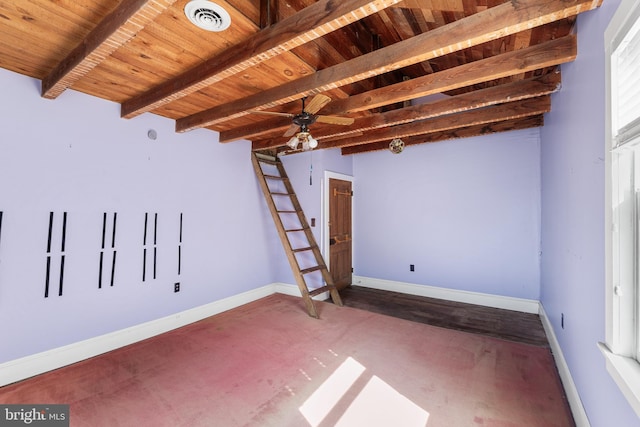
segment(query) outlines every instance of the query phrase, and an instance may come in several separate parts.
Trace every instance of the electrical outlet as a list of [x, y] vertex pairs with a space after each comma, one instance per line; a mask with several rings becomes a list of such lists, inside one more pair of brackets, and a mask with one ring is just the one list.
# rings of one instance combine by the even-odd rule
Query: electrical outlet
[[180, 282], [176, 282], [174, 285], [174, 292], [176, 292], [176, 293], [180, 291]]
[[409, 268], [411, 272], [414, 272], [415, 270], [414, 264], [410, 264]]

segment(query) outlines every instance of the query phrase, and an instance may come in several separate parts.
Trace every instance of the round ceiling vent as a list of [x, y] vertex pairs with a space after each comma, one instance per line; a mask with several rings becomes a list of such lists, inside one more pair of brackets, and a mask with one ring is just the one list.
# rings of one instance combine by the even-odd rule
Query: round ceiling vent
[[212, 2], [204, 0], [193, 0], [186, 4], [184, 10], [187, 17], [193, 24], [204, 30], [218, 32], [226, 30], [230, 26], [231, 18], [228, 12], [220, 6]]

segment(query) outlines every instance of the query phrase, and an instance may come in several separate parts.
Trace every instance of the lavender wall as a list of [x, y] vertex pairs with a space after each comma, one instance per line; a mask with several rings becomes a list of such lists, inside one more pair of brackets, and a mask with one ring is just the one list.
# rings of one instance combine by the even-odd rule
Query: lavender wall
[[[520, 298], [538, 299], [539, 295], [540, 190], [538, 130], [527, 130], [452, 141], [407, 147], [403, 153], [395, 155], [387, 151], [359, 155], [354, 158], [354, 171], [357, 181], [355, 200], [355, 275]], [[409, 264], [415, 264], [415, 272], [409, 272]]]
[[[575, 62], [562, 66], [562, 90], [552, 99], [553, 111], [547, 115], [545, 125], [541, 132], [542, 194], [542, 232], [541, 301], [553, 327], [591, 423], [595, 427], [640, 425], [638, 419], [605, 370], [605, 362], [595, 343], [605, 339], [605, 225], [604, 182], [605, 132], [604, 127], [605, 107], [604, 44], [603, 34], [620, 1], [616, 0], [605, 0], [601, 8], [578, 16], [578, 56]], [[564, 328], [561, 327], [561, 315], [564, 314]]]
[[[3, 326], [0, 363], [145, 322], [268, 284], [276, 279], [273, 250], [278, 243], [251, 166], [249, 143], [218, 144], [216, 133], [202, 130], [176, 135], [173, 121], [147, 114], [132, 120], [119, 119], [119, 105], [68, 90], [55, 102], [39, 97], [39, 81], [0, 69], [0, 210], [3, 214], [0, 242], [0, 322]], [[109, 247], [112, 212], [117, 212], [115, 285], [109, 286], [111, 251], [107, 249], [103, 289], [98, 289], [99, 259], [104, 211], [110, 214], [106, 241]], [[152, 279], [152, 264], [148, 264], [146, 282], [142, 282], [144, 213], [158, 213], [157, 256], [157, 279]], [[62, 212], [68, 211], [63, 295], [58, 297]], [[54, 211], [50, 297], [44, 298], [49, 217]], [[177, 253], [180, 212], [183, 216], [182, 275], [177, 275]], [[155, 142], [146, 137], [151, 127], [159, 134]], [[180, 293], [174, 293], [173, 284], [181, 281]]]

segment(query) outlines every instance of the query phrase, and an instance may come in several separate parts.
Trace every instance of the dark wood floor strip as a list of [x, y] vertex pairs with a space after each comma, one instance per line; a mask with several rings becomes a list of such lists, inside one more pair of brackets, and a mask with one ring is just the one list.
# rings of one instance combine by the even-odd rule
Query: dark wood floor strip
[[356, 286], [350, 286], [340, 291], [343, 302], [347, 306], [426, 324], [467, 332], [486, 335], [502, 339], [549, 348], [549, 344], [541, 322], [539, 315], [508, 310], [405, 294]]

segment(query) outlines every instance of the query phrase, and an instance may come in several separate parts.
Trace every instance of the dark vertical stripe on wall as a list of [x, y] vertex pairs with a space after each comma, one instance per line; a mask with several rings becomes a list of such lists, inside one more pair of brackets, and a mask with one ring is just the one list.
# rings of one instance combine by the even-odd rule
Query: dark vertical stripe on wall
[[104, 211], [103, 216], [102, 232], [101, 243], [101, 248], [99, 262], [99, 267], [98, 288], [101, 289], [102, 287], [103, 266], [104, 260], [104, 251], [106, 239], [106, 235], [107, 213]]
[[116, 236], [117, 222], [117, 212], [113, 212], [113, 223], [112, 236], [111, 247], [113, 250], [112, 260], [111, 273], [110, 282], [110, 286], [113, 287], [115, 282], [115, 278], [116, 260], [117, 252], [115, 249]]
[[112, 261], [111, 275], [110, 286], [114, 286], [115, 269], [116, 265], [116, 255], [117, 253], [114, 249]]
[[117, 213], [114, 213], [113, 216], [113, 224], [112, 237], [111, 248], [115, 248], [116, 232], [117, 217]]
[[63, 215], [62, 235], [61, 244], [61, 251], [63, 252], [65, 251], [66, 239], [67, 216], [67, 212], [64, 212]]
[[[153, 213], [153, 225], [150, 224], [149, 212], [145, 213], [145, 218], [143, 242], [143, 283], [147, 277], [147, 260], [151, 263], [149, 267], [149, 271], [153, 279], [157, 279], [157, 257], [158, 213]], [[154, 252], [149, 254], [147, 257], [147, 250]], [[149, 227], [154, 227], [151, 231]], [[152, 232], [154, 236], [149, 235]]]
[[[49, 217], [49, 221], [47, 241], [47, 261], [46, 266], [45, 289], [44, 295], [46, 299], [49, 295], [49, 291], [51, 278], [52, 245], [53, 239], [54, 212], [50, 212]], [[60, 252], [61, 259], [60, 260], [60, 271], [58, 295], [61, 296], [63, 292], [65, 258], [66, 240], [68, 212], [63, 212], [61, 235]]]
[[65, 260], [65, 254], [64, 254], [66, 246], [67, 219], [67, 212], [63, 212], [62, 236], [61, 241], [61, 250], [62, 254], [61, 257], [60, 270], [59, 291], [58, 295], [62, 297], [63, 291], [64, 274]]
[[103, 220], [102, 235], [101, 248], [103, 249], [105, 248], [106, 232], [107, 216], [107, 212], [103, 213]]
[[143, 245], [146, 245], [147, 239], [147, 235], [148, 217], [148, 213], [145, 213], [144, 228]]
[[100, 252], [99, 271], [98, 283], [98, 287], [99, 289], [102, 288], [102, 281], [103, 269], [103, 265], [104, 253], [102, 252]]
[[153, 242], [154, 247], [153, 248], [153, 279], [157, 279], [157, 246], [156, 248], [157, 242], [157, 237], [158, 217], [158, 213], [154, 213], [154, 218]]
[[46, 273], [45, 278], [45, 288], [44, 297], [48, 299], [49, 293], [50, 276], [51, 266], [51, 255], [50, 255], [52, 243], [53, 221], [54, 217], [54, 213], [50, 211], [48, 228], [47, 249]]
[[183, 236], [183, 213], [180, 213], [179, 228], [179, 233], [178, 254], [178, 265], [177, 272], [179, 276], [181, 273], [181, 262], [182, 256], [181, 251], [181, 247]]
[[146, 245], [147, 243], [147, 239], [148, 217], [148, 213], [145, 213], [144, 224], [143, 245], [143, 262], [142, 281], [144, 282], [146, 279], [146, 271], [147, 251]]
[[45, 290], [44, 297], [48, 299], [49, 293], [50, 273], [51, 261], [51, 257], [47, 255], [46, 269], [45, 286]]
[[59, 287], [59, 291], [58, 295], [62, 297], [63, 291], [64, 274], [65, 258], [65, 254], [61, 255], [60, 274]]
[[50, 211], [49, 222], [48, 234], [47, 249], [47, 253], [51, 253], [52, 237], [53, 225], [54, 213]]
[[146, 279], [146, 266], [147, 250], [145, 247], [143, 250], [143, 264], [142, 279], [143, 283]]

